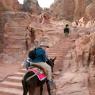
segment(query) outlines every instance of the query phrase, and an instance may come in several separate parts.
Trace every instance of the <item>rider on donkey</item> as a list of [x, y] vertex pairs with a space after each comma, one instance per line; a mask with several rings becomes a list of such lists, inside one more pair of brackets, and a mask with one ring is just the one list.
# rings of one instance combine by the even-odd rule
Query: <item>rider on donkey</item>
[[41, 41], [39, 46], [36, 46], [34, 50], [35, 50], [36, 54], [35, 58], [31, 58], [31, 54], [32, 54], [30, 49], [30, 51], [28, 55], [28, 56], [31, 61], [30, 63], [32, 67], [33, 63], [35, 66], [35, 64], [44, 68], [47, 72], [47, 76], [48, 82], [50, 86], [50, 89], [53, 89], [54, 84], [52, 78], [52, 73], [51, 66], [50, 66], [45, 62], [48, 60], [47, 53], [46, 51], [49, 47], [48, 43], [44, 41]]

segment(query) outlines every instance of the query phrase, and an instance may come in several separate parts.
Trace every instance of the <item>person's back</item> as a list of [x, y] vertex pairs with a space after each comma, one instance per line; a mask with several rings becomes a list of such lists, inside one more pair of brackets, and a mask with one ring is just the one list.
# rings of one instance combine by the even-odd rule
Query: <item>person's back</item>
[[69, 32], [70, 32], [69, 27], [69, 25], [67, 23], [64, 29], [64, 32], [65, 36], [68, 36]]
[[35, 54], [34, 52], [35, 56], [35, 58], [32, 58], [31, 55], [31, 51], [29, 52], [28, 57], [33, 60], [30, 60], [34, 63], [45, 62], [47, 61], [47, 58], [46, 53], [44, 49], [40, 47], [36, 48], [34, 50]]
[[67, 27], [64, 28], [64, 33], [69, 33], [69, 28]]

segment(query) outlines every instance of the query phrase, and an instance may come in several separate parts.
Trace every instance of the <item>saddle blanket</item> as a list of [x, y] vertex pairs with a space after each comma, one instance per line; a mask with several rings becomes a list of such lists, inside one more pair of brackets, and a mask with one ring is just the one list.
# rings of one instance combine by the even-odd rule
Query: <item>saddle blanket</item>
[[38, 68], [29, 68], [28, 71], [31, 71], [35, 73], [40, 81], [43, 81], [46, 77], [46, 76], [43, 71]]

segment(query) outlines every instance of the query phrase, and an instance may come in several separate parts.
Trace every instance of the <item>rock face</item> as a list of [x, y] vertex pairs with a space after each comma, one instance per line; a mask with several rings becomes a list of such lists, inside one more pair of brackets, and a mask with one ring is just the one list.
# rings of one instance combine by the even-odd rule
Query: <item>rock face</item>
[[54, 14], [59, 16], [60, 18], [63, 17], [68, 20], [78, 19], [84, 15], [85, 9], [85, 5], [86, 3], [85, 2], [87, 1], [83, 0], [79, 1], [81, 0], [57, 0], [57, 2], [56, 0], [52, 6], [51, 5], [51, 9], [54, 13]]
[[[74, 18], [75, 20], [79, 19], [84, 16], [86, 5], [86, 0], [74, 0], [75, 6], [74, 14]], [[81, 6], [81, 7], [80, 8], [80, 6]]]
[[20, 5], [18, 1], [16, 0], [0, 0], [0, 11], [16, 11], [20, 9]]
[[[0, 49], [3, 53], [8, 55], [9, 56], [18, 56], [22, 55], [23, 51], [27, 50], [26, 49], [26, 34], [28, 33], [26, 29], [26, 28], [29, 24], [31, 20], [31, 19], [27, 13], [19, 12], [4, 12], [6, 13], [2, 13], [0, 20], [1, 20], [0, 23], [1, 21], [0, 26]], [[27, 42], [30, 42], [30, 38], [29, 41]]]
[[[3, 36], [3, 31], [0, 31], [0, 53], [3, 52], [3, 40], [4, 34]], [[0, 27], [3, 27], [2, 26], [2, 19], [0, 19]], [[2, 28], [0, 28], [0, 29], [1, 29]]]
[[93, 2], [89, 4], [86, 8], [86, 14], [89, 20], [95, 19], [95, 1], [93, 0]]
[[77, 39], [76, 39], [75, 43], [75, 47], [70, 50], [66, 56], [63, 62], [64, 66], [63, 67], [63, 72], [61, 74], [62, 78], [61, 76], [59, 79], [56, 79], [57, 90], [56, 91], [58, 95], [64, 95], [62, 94], [69, 95], [95, 95], [95, 84], [94, 86], [95, 80], [95, 33], [90, 33], [92, 34], [88, 34], [81, 37]]
[[41, 13], [41, 9], [39, 5], [37, 0], [24, 0], [23, 9], [24, 11], [29, 12], [33, 14], [40, 14]]
[[[59, 19], [63, 18], [62, 19], [64, 18], [71, 21], [74, 20], [78, 20], [83, 17], [86, 17], [85, 15], [88, 14], [86, 15], [90, 18], [93, 17], [91, 18], [95, 17], [94, 15], [95, 11], [94, 13], [95, 7], [95, 1], [93, 0], [55, 0], [54, 4], [52, 4], [51, 9], [52, 14], [57, 18], [61, 18]], [[86, 14], [85, 13], [86, 10]]]
[[93, 0], [86, 0], [86, 5], [89, 5], [92, 1]]
[[51, 10], [53, 14], [54, 15], [58, 18], [62, 19], [63, 18], [67, 19], [72, 20], [74, 12], [74, 1], [72, 0], [56, 0], [52, 6], [51, 5]]

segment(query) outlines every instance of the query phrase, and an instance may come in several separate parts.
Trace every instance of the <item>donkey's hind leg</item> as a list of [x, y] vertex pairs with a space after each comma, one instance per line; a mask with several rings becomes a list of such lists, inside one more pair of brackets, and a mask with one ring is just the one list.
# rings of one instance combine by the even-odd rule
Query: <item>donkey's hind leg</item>
[[34, 95], [35, 93], [35, 87], [31, 88], [29, 88], [29, 95]]
[[43, 91], [43, 85], [41, 85], [40, 88], [40, 95], [42, 95]]
[[50, 86], [48, 82], [48, 79], [46, 82], [47, 87], [48, 95], [51, 95], [51, 91]]

